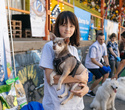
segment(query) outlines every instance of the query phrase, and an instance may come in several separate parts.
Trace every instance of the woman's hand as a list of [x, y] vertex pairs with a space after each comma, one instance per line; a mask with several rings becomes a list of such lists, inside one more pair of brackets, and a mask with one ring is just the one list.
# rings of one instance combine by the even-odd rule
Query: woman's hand
[[116, 78], [117, 80], [118, 76], [116, 73], [111, 79], [112, 79]]
[[86, 94], [88, 93], [89, 89], [89, 87], [85, 84], [82, 83], [78, 85], [81, 87], [82, 87], [82, 89], [78, 91], [72, 90], [71, 92], [75, 95], [81, 97], [82, 97]]
[[87, 84], [88, 80], [88, 72], [86, 68], [85, 68], [83, 72], [79, 75], [75, 75], [75, 78], [79, 80], [81, 80], [79, 81], [85, 84]]

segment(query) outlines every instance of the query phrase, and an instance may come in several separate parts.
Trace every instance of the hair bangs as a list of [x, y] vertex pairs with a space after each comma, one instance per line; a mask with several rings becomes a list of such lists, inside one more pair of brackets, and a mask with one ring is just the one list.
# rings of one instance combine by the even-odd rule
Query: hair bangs
[[68, 19], [70, 23], [76, 26], [75, 20], [76, 21], [75, 17], [72, 17], [74, 16], [70, 13], [64, 13], [66, 14], [62, 14], [60, 17], [61, 19], [59, 21], [59, 25], [68, 24]]

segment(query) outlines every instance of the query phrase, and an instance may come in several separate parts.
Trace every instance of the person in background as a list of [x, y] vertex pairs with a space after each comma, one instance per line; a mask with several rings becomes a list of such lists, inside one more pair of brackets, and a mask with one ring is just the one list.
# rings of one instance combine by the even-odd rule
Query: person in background
[[111, 67], [111, 71], [109, 75], [109, 77], [110, 79], [113, 75], [115, 70], [115, 66], [117, 70], [119, 64], [121, 60], [119, 52], [118, 45], [116, 42], [116, 39], [117, 37], [115, 33], [112, 33], [109, 38], [110, 40], [107, 44], [108, 55], [110, 67]]
[[[95, 76], [95, 80], [90, 88], [90, 89], [87, 95], [93, 97], [96, 95], [94, 93], [93, 90], [102, 80], [102, 84], [109, 76], [109, 72], [111, 71], [109, 64], [107, 53], [107, 49], [105, 43], [104, 44], [105, 38], [105, 37], [103, 33], [101, 32], [97, 34], [97, 41], [92, 44], [89, 48], [89, 51], [86, 57], [85, 61], [85, 65], [91, 73]], [[106, 66], [102, 66], [104, 65], [100, 62], [102, 58], [103, 56], [104, 58], [104, 60], [106, 64]]]
[[118, 78], [118, 76], [119, 76], [121, 71], [125, 66], [125, 31], [121, 34], [121, 38], [122, 40], [119, 47], [120, 55], [121, 61], [115, 74], [113, 77], [114, 78]]
[[[83, 110], [84, 108], [83, 96], [87, 93], [89, 89], [87, 85], [86, 86], [88, 79], [88, 73], [86, 68], [80, 75], [76, 75], [73, 77], [70, 75], [65, 79], [61, 88], [62, 89], [58, 91], [56, 90], [58, 81], [60, 77], [60, 75], [56, 75], [54, 76], [54, 80], [55, 84], [51, 86], [50, 85], [50, 75], [53, 71], [54, 67], [53, 66], [54, 53], [53, 48], [53, 42], [51, 41], [47, 43], [46, 43], [43, 48], [41, 58], [39, 65], [40, 67], [44, 69], [44, 95], [42, 103], [44, 108], [44, 110]], [[69, 11], [64, 11], [60, 13], [57, 18], [56, 21], [54, 28], [54, 34], [58, 37], [64, 38], [69, 37], [70, 37], [70, 42], [68, 46], [69, 52], [74, 56], [80, 61], [76, 47], [78, 46], [80, 41], [80, 37], [79, 26], [77, 18], [74, 13], [73, 13]], [[82, 83], [78, 86], [81, 86], [81, 90], [79, 91], [71, 91], [76, 95], [71, 99], [65, 104], [63, 105], [59, 104], [66, 98], [66, 96], [62, 98], [58, 98], [58, 95], [60, 95], [64, 93], [65, 87], [65, 83], [77, 83], [75, 82], [80, 82]], [[86, 84], [84, 84], [81, 82], [86, 82]]]

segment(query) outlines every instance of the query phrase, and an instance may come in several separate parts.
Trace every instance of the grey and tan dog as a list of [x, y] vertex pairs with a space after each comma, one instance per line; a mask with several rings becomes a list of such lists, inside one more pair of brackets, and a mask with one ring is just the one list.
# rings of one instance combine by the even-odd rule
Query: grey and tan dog
[[[64, 61], [60, 63], [60, 65], [55, 68], [59, 71], [54, 70], [50, 75], [50, 85], [53, 85], [54, 84], [54, 80], [53, 80], [55, 75], [60, 72], [62, 74], [60, 74], [61, 76], [58, 82], [57, 89], [58, 90], [62, 89], [61, 88], [61, 86], [65, 78], [72, 73], [72, 70], [73, 72], [75, 67], [75, 74], [73, 73], [75, 75], [79, 75], [84, 71], [86, 75], [86, 81], [83, 83], [86, 84], [88, 80], [88, 74], [87, 70], [83, 65], [82, 63], [76, 64], [79, 62], [75, 57], [71, 55], [68, 49], [69, 39], [70, 41], [69, 37], [63, 38], [57, 37], [53, 34], [51, 34], [51, 38], [53, 42], [53, 49], [55, 53], [55, 59], [60, 59], [61, 57]], [[61, 98], [65, 96], [67, 96], [68, 96], [68, 97], [68, 98], [62, 102], [61, 103], [62, 105], [66, 103], [71, 99], [72, 99], [72, 98], [74, 94], [71, 91], [69, 95], [69, 96], [68, 95], [68, 91], [71, 90], [81, 90], [81, 86], [80, 88], [79, 83], [75, 83], [71, 84], [66, 84], [65, 88], [65, 92], [61, 95], [57, 97]], [[66, 57], [67, 55], [71, 56], [67, 58]], [[77, 64], [77, 69], [76, 67]]]

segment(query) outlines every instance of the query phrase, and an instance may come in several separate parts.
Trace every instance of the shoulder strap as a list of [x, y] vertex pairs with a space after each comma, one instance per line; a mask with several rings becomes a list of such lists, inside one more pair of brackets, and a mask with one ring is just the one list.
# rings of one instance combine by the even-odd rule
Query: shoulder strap
[[60, 58], [56, 58], [53, 60], [53, 64], [55, 68], [57, 73], [61, 75], [62, 74], [59, 68], [59, 67], [68, 57], [72, 57], [72, 55], [70, 53], [65, 56]]
[[77, 62], [74, 68], [70, 74], [68, 74], [73, 76], [71, 77], [74, 77], [78, 68], [81, 63], [81, 62], [77, 60], [77, 58], [69, 53], [69, 54], [66, 55], [66, 56], [59, 58], [55, 58], [53, 62], [55, 68], [57, 73], [60, 75], [62, 75], [62, 73], [59, 68], [60, 65], [69, 57], [74, 57], [77, 61]]
[[77, 62], [74, 68], [70, 74], [70, 76], [71, 74], [73, 78], [74, 77], [78, 68], [81, 63], [81, 62], [76, 59], [76, 57], [74, 58], [78, 61]]

